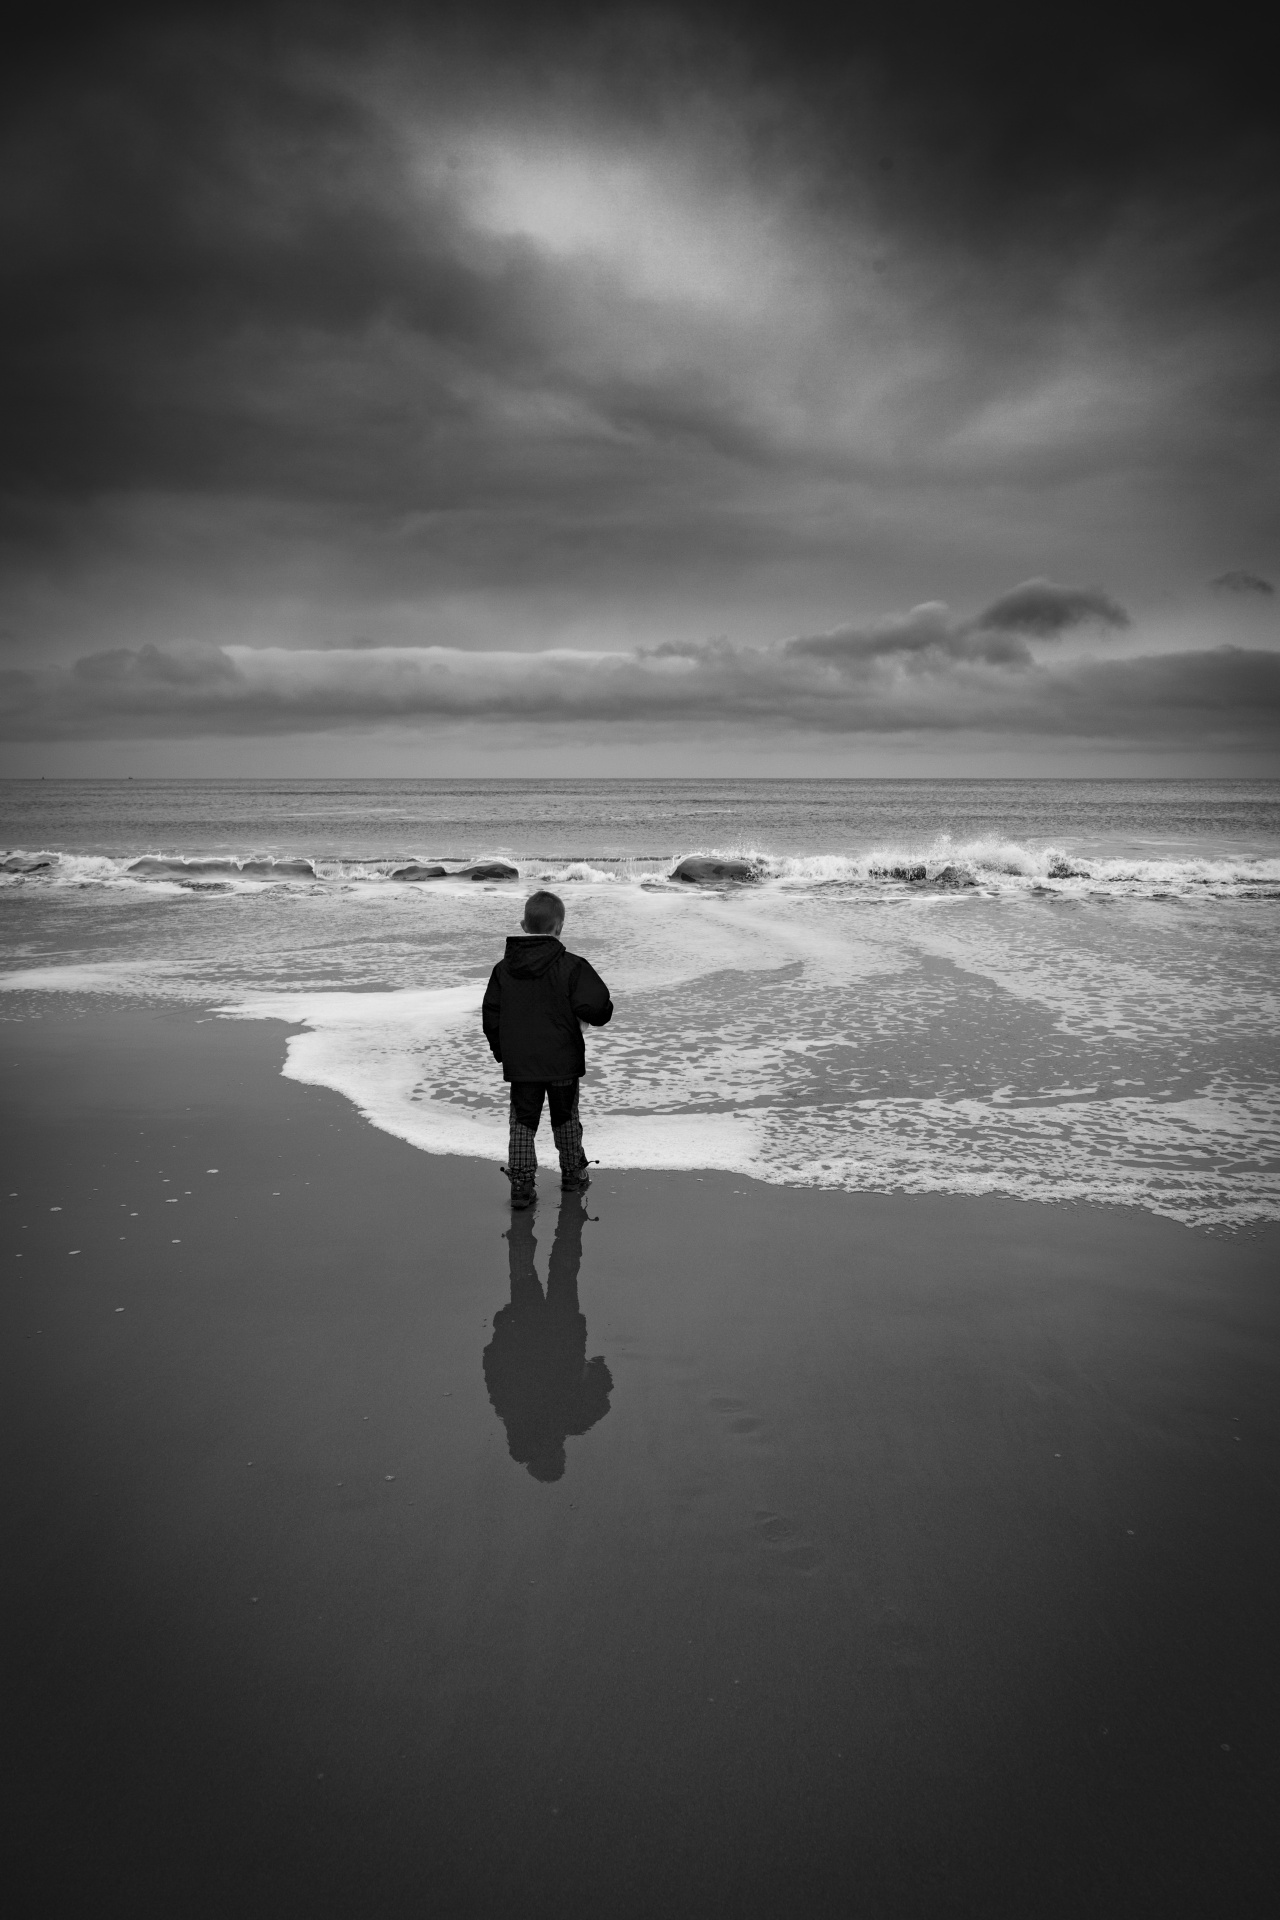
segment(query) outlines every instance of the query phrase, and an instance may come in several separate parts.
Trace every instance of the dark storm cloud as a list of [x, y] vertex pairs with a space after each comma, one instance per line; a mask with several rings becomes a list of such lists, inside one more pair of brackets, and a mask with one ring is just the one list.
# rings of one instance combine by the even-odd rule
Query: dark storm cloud
[[1026, 639], [1051, 640], [1082, 624], [1113, 630], [1131, 625], [1128, 612], [1098, 588], [1066, 586], [1036, 578], [1009, 590], [973, 619], [957, 622], [942, 603], [925, 603], [906, 614], [861, 627], [852, 626], [819, 636], [794, 639], [785, 644], [788, 654], [848, 663], [894, 657], [931, 665], [949, 660], [979, 660], [1002, 666], [1028, 666], [1034, 657]]
[[[0, 615], [22, 644], [11, 726], [94, 732], [106, 727], [346, 725], [353, 716], [532, 710], [606, 717], [701, 712], [888, 727], [904, 705], [969, 713], [990, 697], [1000, 725], [1057, 726], [1075, 687], [1124, 662], [1044, 663], [1039, 641], [1124, 627], [1124, 610], [1101, 591], [1030, 580], [963, 621], [932, 605], [879, 623], [865, 613], [937, 590], [980, 606], [996, 582], [1038, 569], [1115, 580], [1126, 603], [1163, 598], [1169, 571], [1203, 581], [1235, 532], [1264, 526], [1274, 485], [1276, 130], [1259, 65], [1164, 27], [1154, 45], [1114, 16], [998, 16], [994, 10], [661, 8], [370, 6], [114, 12], [86, 39], [58, 30], [9, 71], [0, 280], [0, 487], [9, 520]], [[747, 623], [752, 635], [813, 630], [783, 646], [688, 646], [678, 636]]]
[[[780, 181], [822, 246], [887, 247], [894, 272], [919, 273], [902, 255], [927, 234], [960, 336], [982, 319], [991, 338], [949, 356], [942, 395], [923, 374], [894, 396], [946, 429], [1012, 386], [1035, 385], [1051, 333], [1071, 325], [1069, 278], [1148, 204], [1186, 199], [1194, 221], [1176, 258], [1116, 273], [1118, 298], [1167, 334], [1168, 289], [1142, 285], [1142, 267], [1166, 270], [1183, 302], [1258, 292], [1268, 251], [1248, 242], [1267, 209], [1245, 76], [1233, 74], [1230, 116], [1211, 58], [1181, 59], [1167, 32], [1137, 60], [1114, 22], [1101, 59], [1084, 25], [1057, 20], [1042, 37], [984, 9], [950, 25], [940, 10], [842, 30], [799, 12], [786, 27], [733, 10], [480, 9], [469, 32], [447, 7], [423, 16], [377, 7], [241, 16], [160, 13], [38, 73], [11, 115], [5, 309], [8, 338], [4, 477], [10, 488], [63, 495], [105, 489], [228, 489], [350, 501], [376, 510], [500, 501], [530, 486], [532, 457], [569, 514], [604, 477], [622, 501], [643, 500], [649, 453], [744, 465], [933, 466], [936, 449], [784, 431], [771, 406], [752, 404], [759, 354], [707, 381], [697, 329], [640, 365], [627, 336], [615, 360], [600, 338], [628, 304], [661, 333], [662, 270], [628, 289], [594, 225], [547, 235], [537, 206], [476, 206], [476, 174], [507, 139], [514, 172], [546, 171], [535, 95], [543, 88], [550, 136], [577, 142], [626, 217], [628, 182], [609, 148], [609, 128], [639, 153], [685, 118], [692, 164], [737, 126], [738, 148], [711, 154], [686, 216], [725, 216], [724, 169], [741, 181], [743, 225], [777, 210]], [[775, 246], [761, 225], [757, 256], [729, 262], [723, 291], [732, 303], [763, 273], [826, 271]], [[582, 184], [565, 169], [546, 186], [571, 198]], [[560, 419], [528, 417], [554, 397]], [[997, 432], [997, 458], [1018, 457]], [[678, 227], [679, 194], [663, 209]]]
[[853, 671], [875, 661], [895, 661], [911, 670], [933, 672], [953, 661], [980, 660], [1003, 666], [1025, 666], [1033, 657], [1025, 642], [1014, 634], [987, 631], [973, 623], [956, 623], [942, 603], [929, 603], [913, 609], [908, 613], [863, 626], [848, 626], [823, 635], [796, 638], [784, 644], [788, 656], [822, 661]]
[[653, 723], [669, 734], [749, 723], [835, 735], [974, 731], [1146, 741], [1205, 737], [1274, 746], [1280, 726], [1280, 654], [1229, 648], [1109, 659], [1086, 655], [1064, 661], [1035, 651], [1026, 639], [930, 604], [870, 626], [748, 649], [725, 641], [625, 652], [461, 650], [437, 647], [303, 651], [273, 648], [114, 649], [83, 657], [69, 670], [0, 674], [0, 730], [11, 737], [81, 738], [216, 733], [275, 733], [417, 720], [488, 719], [595, 725]]
[[1229, 592], [1268, 597], [1274, 595], [1275, 589], [1272, 583], [1259, 575], [1243, 570], [1232, 570], [1216, 577], [1210, 584], [1215, 588]]
[[978, 616], [976, 624], [979, 629], [996, 629], [1031, 635], [1041, 639], [1054, 638], [1072, 628], [1092, 623], [1105, 628], [1125, 628], [1131, 624], [1127, 611], [1099, 588], [1062, 586], [1041, 578], [1025, 582], [999, 597]]

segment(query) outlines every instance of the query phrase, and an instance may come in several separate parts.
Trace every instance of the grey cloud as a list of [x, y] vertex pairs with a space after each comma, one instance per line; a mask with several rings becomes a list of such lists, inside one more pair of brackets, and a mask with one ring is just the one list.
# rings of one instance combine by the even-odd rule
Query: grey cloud
[[1215, 588], [1233, 593], [1251, 595], [1272, 596], [1275, 591], [1274, 585], [1262, 576], [1245, 570], [1231, 570], [1216, 577], [1210, 584]]
[[976, 732], [1173, 742], [1204, 735], [1275, 745], [1280, 737], [1280, 654], [1229, 648], [1110, 659], [1086, 656], [1056, 663], [1036, 657], [1023, 639], [956, 619], [936, 603], [869, 627], [751, 648], [718, 639], [680, 650], [502, 652], [432, 647], [385, 649], [116, 649], [83, 658], [69, 671], [11, 673], [0, 678], [0, 726], [8, 737], [53, 738], [233, 732], [265, 734], [458, 719], [504, 720], [599, 728], [641, 722], [670, 733], [750, 725], [836, 735]]
[[152, 643], [136, 649], [117, 648], [82, 657], [72, 664], [71, 677], [102, 692], [122, 695], [126, 704], [156, 689], [192, 692], [212, 688], [225, 689], [235, 682], [235, 670], [227, 653], [212, 647], [181, 647], [161, 648]]
[[[55, 28], [7, 65], [6, 226], [0, 240], [0, 486], [10, 525], [0, 603], [33, 658], [130, 636], [130, 656], [45, 688], [47, 725], [97, 727], [105, 700], [184, 729], [207, 711], [291, 727], [294, 712], [419, 711], [506, 698], [506, 667], [461, 691], [439, 660], [396, 681], [378, 662], [388, 641], [430, 631], [481, 648], [565, 632], [667, 640], [729, 623], [756, 636], [915, 596], [921, 578], [966, 601], [1033, 552], [1055, 574], [1120, 580], [1127, 600], [1163, 599], [1169, 571], [1199, 579], [1273, 493], [1268, 376], [1276, 331], [1274, 113], [1268, 90], [1167, 26], [1156, 57], [1112, 18], [1101, 43], [1084, 14], [1007, 23], [962, 9], [919, 32], [909, 10], [439, 6], [274, 6], [222, 7], [110, 11], [83, 40]], [[1028, 582], [968, 622], [924, 610], [766, 649], [689, 650], [688, 700], [764, 712], [865, 696], [869, 711], [988, 670], [1039, 685], [1035, 645], [1084, 622], [1123, 623], [1108, 597]], [[369, 670], [266, 684], [233, 650], [200, 660], [136, 646], [165, 632], [295, 640], [331, 620]], [[630, 674], [639, 711], [667, 714], [666, 684], [638, 652], [628, 669], [580, 667], [591, 696], [611, 715]], [[483, 167], [505, 151], [518, 205], [511, 219], [485, 217]], [[639, 220], [594, 227], [591, 194], [643, 186]], [[571, 160], [572, 179], [525, 200], [547, 155]], [[590, 216], [579, 234], [550, 229], [578, 194]]]
[[876, 659], [894, 658], [927, 671], [944, 661], [979, 661], [1003, 667], [1028, 667], [1035, 657], [1026, 639], [1054, 640], [1070, 629], [1085, 625], [1116, 629], [1132, 624], [1126, 609], [1099, 588], [1061, 585], [1042, 579], [1031, 579], [1006, 592], [973, 619], [956, 620], [943, 603], [925, 603], [906, 614], [863, 626], [843, 628], [821, 636], [797, 638], [786, 643], [788, 653], [850, 666]]
[[1030, 579], [995, 599], [977, 618], [974, 624], [979, 629], [1005, 630], [1044, 639], [1055, 638], [1070, 629], [1087, 623], [1114, 629], [1126, 628], [1132, 623], [1126, 609], [1099, 588], [1057, 585], [1043, 578]]
[[823, 635], [797, 638], [784, 643], [789, 655], [825, 661], [846, 671], [862, 671], [870, 661], [895, 661], [908, 672], [935, 672], [949, 662], [969, 660], [1008, 667], [1025, 667], [1034, 657], [1024, 642], [1014, 634], [983, 631], [978, 623], [956, 622], [942, 603], [924, 603], [904, 615], [857, 627], [842, 628]]
[[[198, 8], [166, 33], [136, 29], [79, 71], [66, 60], [13, 103], [9, 176], [35, 183], [5, 238], [7, 366], [22, 372], [5, 398], [8, 484], [73, 495], [111, 487], [207, 488], [403, 507], [493, 500], [528, 487], [531, 467], [572, 516], [575, 487], [605, 485], [620, 502], [635, 503], [637, 443], [662, 464], [702, 456], [705, 479], [726, 468], [929, 469], [969, 414], [1011, 389], [1033, 390], [1059, 352], [1078, 299], [1070, 275], [1108, 241], [1118, 212], [1143, 204], [1136, 182], [1209, 133], [1231, 146], [1200, 61], [1195, 120], [1156, 121], [1150, 92], [1125, 91], [1114, 26], [1103, 63], [1054, 25], [1054, 60], [1037, 66], [1036, 111], [1025, 104], [1024, 35], [1010, 25], [997, 38], [937, 21], [923, 38], [877, 18], [835, 35], [816, 17], [801, 31], [710, 8], [695, 27], [675, 13], [602, 10], [590, 26], [568, 13], [479, 7], [470, 34], [446, 16], [435, 32], [394, 7], [369, 6], [358, 18], [319, 8], [310, 31], [288, 10], [266, 61], [261, 36]], [[539, 86], [552, 124], [590, 158], [610, 125], [657, 152], [673, 102], [708, 101], [706, 143], [740, 133], [732, 170], [766, 213], [776, 180], [804, 186], [791, 214], [825, 258], [795, 290], [795, 317], [830, 295], [830, 373], [803, 337], [796, 342], [814, 398], [797, 420], [796, 393], [717, 323], [715, 351], [675, 328], [663, 344], [654, 301], [629, 301], [592, 262], [548, 255], [525, 235], [478, 234], [451, 189], [414, 173], [411, 134], [452, 112], [536, 129]], [[885, 333], [901, 329], [894, 299], [908, 299], [918, 327], [945, 302], [949, 351], [927, 355], [937, 375], [895, 382], [897, 434], [824, 434], [825, 388], [847, 380], [838, 310], [849, 289], [843, 260], [886, 236], [902, 291], [886, 298]], [[785, 286], [798, 263], [768, 256], [762, 219], [758, 283]], [[1153, 303], [1110, 264], [1119, 305]], [[1175, 266], [1180, 277], [1209, 270], [1190, 242]], [[1041, 432], [1035, 457], [1080, 465]], [[1060, 227], [1083, 223], [1064, 269]], [[1063, 128], [1089, 125], [1089, 140], [1063, 145]], [[865, 334], [868, 316], [853, 309], [849, 334]], [[900, 154], [889, 173], [878, 167], [886, 145]], [[1229, 251], [1218, 223], [1214, 265]], [[1202, 192], [1230, 196], [1211, 174]], [[399, 55], [399, 91], [385, 76]]]

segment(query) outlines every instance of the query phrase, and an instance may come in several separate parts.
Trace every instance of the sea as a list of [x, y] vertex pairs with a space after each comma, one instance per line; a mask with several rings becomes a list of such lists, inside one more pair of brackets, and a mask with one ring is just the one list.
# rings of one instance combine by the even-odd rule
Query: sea
[[[764, 1182], [876, 1192], [1002, 1194], [1050, 1205], [1085, 1202], [1142, 1208], [1201, 1230], [1236, 1232], [1280, 1216], [1280, 782], [1115, 780], [48, 780], [0, 781], [0, 1017], [33, 1017], [52, 1001], [96, 1008], [184, 1003], [205, 1017], [285, 1023], [289, 1076], [345, 1095], [373, 1124], [429, 1153], [505, 1158], [507, 1097], [478, 1023], [481, 992], [531, 889], [553, 888], [566, 904], [565, 942], [604, 976], [617, 1009], [608, 1029], [590, 1032], [583, 1106], [587, 1152], [608, 1167], [721, 1169]], [[690, 885], [675, 870], [693, 854], [747, 861], [749, 878]], [[496, 862], [510, 877], [471, 878], [464, 870]], [[443, 878], [406, 878], [411, 865], [444, 867]]]

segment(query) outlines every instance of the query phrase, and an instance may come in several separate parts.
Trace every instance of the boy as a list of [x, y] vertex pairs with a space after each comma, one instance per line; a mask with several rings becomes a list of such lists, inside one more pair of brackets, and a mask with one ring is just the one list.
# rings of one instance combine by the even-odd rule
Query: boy
[[545, 1094], [548, 1098], [553, 1136], [559, 1152], [563, 1191], [582, 1192], [590, 1185], [578, 1111], [578, 1084], [586, 1069], [582, 1025], [606, 1025], [614, 1012], [606, 986], [587, 961], [566, 951], [559, 938], [566, 912], [561, 899], [542, 890], [526, 900], [521, 936], [509, 936], [504, 957], [493, 970], [482, 1004], [483, 1030], [511, 1088], [509, 1172], [512, 1208], [525, 1209], [535, 1200], [536, 1139]]

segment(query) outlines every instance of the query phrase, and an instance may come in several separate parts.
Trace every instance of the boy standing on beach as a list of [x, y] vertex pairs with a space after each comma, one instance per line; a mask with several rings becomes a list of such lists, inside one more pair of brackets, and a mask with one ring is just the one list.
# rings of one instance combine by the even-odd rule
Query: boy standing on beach
[[579, 1082], [586, 1070], [582, 1025], [605, 1026], [613, 1014], [607, 987], [587, 961], [566, 951], [559, 938], [565, 915], [564, 903], [551, 892], [539, 891], [526, 900], [521, 935], [508, 937], [503, 959], [494, 967], [482, 1004], [483, 1030], [511, 1088], [509, 1166], [512, 1207], [526, 1208], [535, 1200], [536, 1135], [546, 1094], [565, 1191], [583, 1192], [590, 1183], [578, 1111]]

